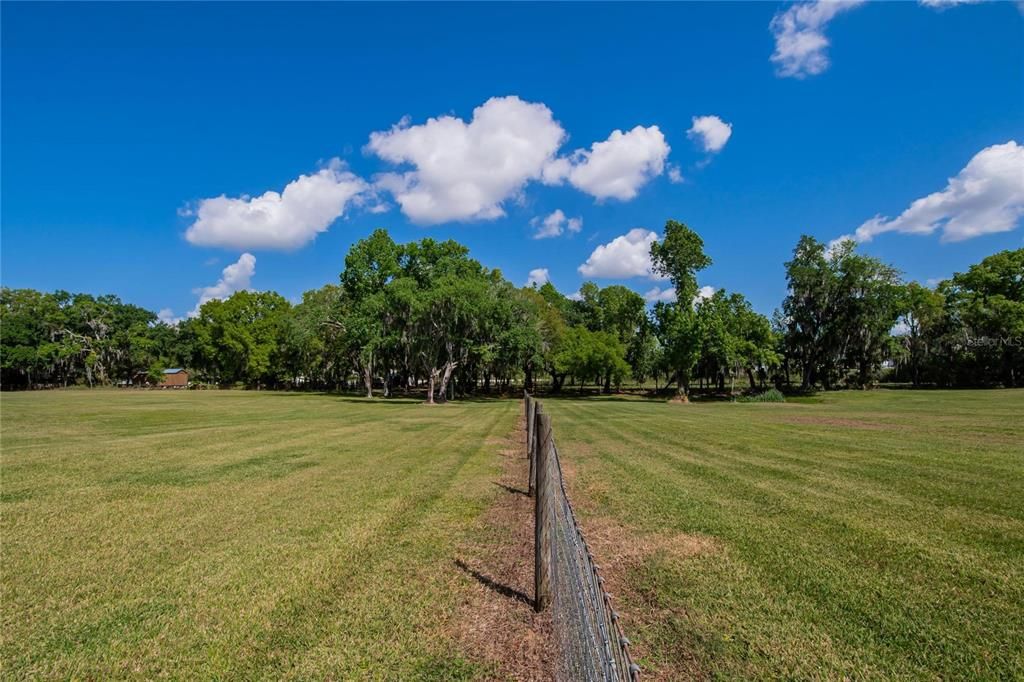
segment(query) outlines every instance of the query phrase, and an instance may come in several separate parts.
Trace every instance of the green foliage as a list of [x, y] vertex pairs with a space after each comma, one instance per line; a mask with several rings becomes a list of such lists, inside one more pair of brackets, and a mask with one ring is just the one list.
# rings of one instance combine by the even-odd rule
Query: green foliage
[[659, 302], [654, 309], [655, 328], [664, 351], [664, 361], [672, 369], [680, 394], [684, 396], [689, 392], [692, 372], [699, 358], [703, 339], [703, 327], [694, 309], [693, 302], [697, 294], [697, 273], [711, 264], [711, 258], [704, 253], [702, 238], [684, 224], [670, 219], [665, 225], [663, 239], [652, 244], [650, 253], [655, 272], [669, 278], [675, 286], [677, 301], [671, 304]]
[[819, 383], [828, 389], [845, 377], [847, 368], [857, 373], [850, 383], [866, 388], [876, 380], [878, 371], [886, 355], [891, 330], [906, 307], [905, 293], [896, 270], [876, 259], [856, 253], [854, 241], [846, 240], [830, 250], [812, 237], [802, 236], [791, 259], [786, 265], [789, 294], [783, 303], [786, 351], [791, 359], [802, 368], [801, 385], [805, 390]]
[[423, 240], [399, 245], [382, 228], [351, 246], [337, 284], [306, 292], [294, 307], [276, 293], [244, 291], [204, 305], [196, 317], [168, 326], [150, 312], [110, 296], [0, 289], [0, 368], [3, 388], [132, 384], [169, 365], [187, 367], [199, 382], [254, 387], [361, 388], [366, 396], [424, 386], [431, 400], [508, 386], [521, 379], [528, 388], [546, 374], [553, 392], [566, 383], [596, 383], [609, 392], [630, 377], [641, 384], [653, 378], [657, 387], [674, 384], [684, 396], [694, 383], [719, 392], [767, 388], [770, 381], [779, 387], [797, 375], [802, 389], [873, 386], [886, 366], [887, 379], [941, 385], [1019, 385], [1024, 371], [1024, 249], [994, 254], [935, 288], [901, 282], [897, 271], [879, 260], [857, 253], [852, 241], [830, 248], [810, 237], [802, 236], [785, 268], [790, 292], [771, 321], [756, 312], [743, 295], [720, 290], [706, 300], [697, 298], [697, 273], [711, 263], [699, 236], [682, 223], [670, 220], [650, 252], [655, 271], [673, 281], [678, 300], [648, 308], [640, 295], [626, 287], [585, 282], [572, 301], [550, 284], [519, 289], [469, 256], [468, 248], [454, 241]]
[[689, 301], [685, 304], [678, 302], [670, 304], [662, 302], [657, 303], [654, 308], [655, 328], [663, 350], [664, 363], [673, 373], [678, 384], [679, 392], [685, 396], [689, 391], [691, 374], [699, 358], [704, 339], [699, 318]]
[[1019, 385], [1024, 377], [1024, 249], [997, 253], [986, 258], [963, 273], [958, 273], [950, 280], [940, 283], [938, 290], [945, 300], [945, 328], [934, 344], [939, 349], [933, 368], [941, 370], [942, 364], [955, 366], [961, 372], [957, 383]]
[[751, 395], [741, 395], [736, 398], [736, 402], [749, 403], [779, 403], [786, 402], [785, 395], [776, 388], [772, 388], [765, 391]]
[[604, 331], [592, 331], [582, 326], [568, 328], [564, 341], [554, 359], [555, 366], [562, 373], [578, 380], [581, 385], [588, 380], [606, 380], [610, 384], [619, 385], [630, 372], [630, 368], [625, 359], [625, 347], [613, 333]]
[[4, 388], [43, 386], [92, 385], [132, 381], [138, 373], [145, 374], [150, 365], [171, 353], [173, 343], [165, 325], [155, 325], [156, 315], [137, 306], [123, 303], [115, 296], [95, 296], [65, 292], [43, 293], [32, 290], [2, 288], [0, 292], [0, 358]]
[[759, 384], [764, 385], [768, 372], [779, 365], [779, 357], [775, 349], [777, 340], [771, 329], [768, 319], [754, 311], [750, 303], [739, 293], [728, 294], [723, 290], [718, 290], [711, 298], [703, 300], [697, 305], [697, 314], [703, 338], [703, 344], [698, 365], [701, 376], [711, 379], [717, 379], [719, 390], [724, 390], [727, 375], [733, 380], [740, 371], [746, 372], [751, 389]]
[[704, 253], [704, 244], [699, 235], [684, 224], [670, 219], [665, 225], [662, 240], [654, 242], [651, 247], [651, 257], [655, 272], [664, 276], [671, 280], [675, 288], [679, 300], [687, 303], [695, 297], [698, 291], [696, 274], [713, 263], [711, 258]]
[[197, 367], [216, 383], [229, 384], [240, 382], [252, 387], [275, 386], [280, 383], [285, 365], [282, 342], [291, 306], [285, 298], [273, 292], [238, 291], [225, 300], [212, 300], [204, 304], [190, 326], [198, 342]]

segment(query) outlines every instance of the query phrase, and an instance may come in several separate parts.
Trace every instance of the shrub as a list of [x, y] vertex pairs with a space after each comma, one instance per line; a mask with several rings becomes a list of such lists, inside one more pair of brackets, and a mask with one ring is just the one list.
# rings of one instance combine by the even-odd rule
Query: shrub
[[761, 393], [752, 395], [737, 397], [736, 402], [762, 403], [767, 402], [785, 402], [786, 399], [782, 392], [775, 388], [771, 388]]

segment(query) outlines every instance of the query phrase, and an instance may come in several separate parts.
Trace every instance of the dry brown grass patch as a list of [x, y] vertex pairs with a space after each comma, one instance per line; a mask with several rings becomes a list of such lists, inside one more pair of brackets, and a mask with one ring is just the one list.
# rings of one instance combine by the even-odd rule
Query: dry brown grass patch
[[480, 541], [464, 548], [453, 567], [469, 579], [468, 597], [459, 607], [453, 623], [455, 637], [461, 644], [470, 659], [489, 666], [491, 680], [553, 681], [554, 662], [549, 614], [536, 614], [533, 609], [533, 499], [526, 495], [528, 464], [525, 453], [524, 420], [521, 416], [515, 430], [505, 438], [488, 442], [502, 458], [502, 472], [495, 484], [501, 489], [495, 502], [483, 519]]

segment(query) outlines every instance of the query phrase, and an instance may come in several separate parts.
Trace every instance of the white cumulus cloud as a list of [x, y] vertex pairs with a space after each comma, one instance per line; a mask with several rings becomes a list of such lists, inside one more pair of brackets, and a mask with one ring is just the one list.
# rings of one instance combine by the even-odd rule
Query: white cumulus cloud
[[659, 302], [664, 302], [669, 303], [677, 300], [676, 292], [674, 287], [667, 287], [663, 289], [659, 287], [654, 287], [643, 294], [645, 301], [652, 304]]
[[[665, 288], [655, 287], [644, 293], [644, 300], [651, 304], [659, 302], [671, 303], [677, 301], [677, 294], [674, 287], [667, 287]], [[703, 286], [698, 291], [694, 297], [692, 302], [695, 307], [701, 301], [711, 298], [717, 291], [715, 287], [709, 286]]]
[[249, 253], [243, 253], [236, 262], [227, 266], [223, 269], [221, 278], [214, 285], [200, 288], [194, 291], [200, 296], [191, 316], [197, 315], [203, 304], [211, 300], [228, 298], [237, 291], [248, 289], [255, 272], [256, 257]]
[[530, 286], [539, 287], [550, 281], [549, 272], [548, 268], [538, 268], [530, 270], [525, 286]]
[[176, 316], [171, 308], [163, 308], [158, 311], [157, 316], [159, 321], [165, 324], [172, 325], [176, 325], [184, 319]]
[[416, 223], [433, 224], [454, 220], [494, 219], [504, 215], [503, 202], [520, 193], [529, 181], [539, 179], [565, 138], [566, 133], [545, 104], [527, 102], [515, 96], [492, 98], [475, 109], [469, 122], [453, 116], [430, 118], [423, 124], [410, 126], [407, 118], [389, 130], [372, 133], [365, 149], [392, 164], [409, 164], [412, 170], [378, 175], [377, 185], [392, 194], [406, 216]]
[[282, 192], [268, 191], [257, 197], [230, 198], [224, 195], [201, 200], [195, 212], [195, 220], [185, 233], [186, 239], [194, 245], [246, 249], [294, 249], [304, 245], [326, 230], [338, 218], [343, 215], [347, 205], [369, 189], [367, 183], [345, 169], [339, 159], [333, 159], [329, 166], [314, 174], [301, 176], [286, 185]]
[[627, 201], [633, 199], [638, 193], [640, 188], [653, 178], [662, 174], [670, 148], [658, 126], [643, 127], [638, 125], [628, 132], [616, 130], [604, 141], [593, 143], [589, 149], [578, 149], [570, 156], [557, 159], [548, 164], [544, 172], [544, 181], [550, 184], [557, 184], [565, 180], [578, 189], [600, 200], [611, 198]]
[[715, 287], [706, 285], [700, 288], [695, 296], [694, 300], [694, 304], [702, 300], [705, 300], [713, 297], [717, 290]]
[[786, 10], [775, 15], [769, 26], [775, 38], [775, 50], [771, 57], [779, 76], [801, 78], [822, 73], [830, 66], [826, 52], [829, 42], [824, 32], [828, 24], [836, 15], [862, 4], [865, 0], [815, 0], [793, 4]]
[[582, 228], [582, 218], [578, 217], [568, 218], [561, 209], [556, 209], [555, 211], [543, 218], [537, 217], [531, 220], [530, 223], [535, 229], [533, 239], [540, 239], [556, 237], [562, 235], [566, 230], [571, 233], [578, 233]]
[[1011, 231], [1017, 226], [1024, 211], [1024, 148], [1012, 140], [1003, 144], [993, 145], [978, 152], [956, 176], [950, 179], [944, 189], [913, 201], [907, 209], [894, 219], [877, 216], [859, 226], [854, 235], [857, 241], [866, 242], [883, 233], [896, 232], [911, 234], [930, 234], [940, 229], [943, 242], [956, 242], [987, 234]]
[[713, 115], [693, 117], [691, 127], [688, 131], [688, 136], [701, 144], [706, 152], [714, 153], [720, 151], [728, 141], [732, 133], [732, 125], [723, 121], [720, 117]]
[[672, 164], [668, 164], [668, 175], [669, 181], [673, 184], [681, 184], [685, 180], [678, 165]]
[[[202, 305], [211, 300], [229, 298], [233, 293], [249, 288], [255, 272], [256, 257], [249, 253], [243, 253], [236, 262], [224, 267], [220, 279], [213, 285], [194, 289], [193, 292], [199, 296], [196, 305], [186, 316], [190, 318], [198, 316]], [[171, 308], [163, 308], [158, 313], [158, 320], [168, 324], [176, 324], [187, 318], [176, 316]]]
[[579, 266], [578, 271], [586, 277], [621, 279], [637, 277], [661, 278], [654, 273], [650, 253], [651, 244], [657, 239], [657, 233], [641, 228], [634, 228], [624, 235], [617, 237], [608, 243], [597, 246], [585, 263]]

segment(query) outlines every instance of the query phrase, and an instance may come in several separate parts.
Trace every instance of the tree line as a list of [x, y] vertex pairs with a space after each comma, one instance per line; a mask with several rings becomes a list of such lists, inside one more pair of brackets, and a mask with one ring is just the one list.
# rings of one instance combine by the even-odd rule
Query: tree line
[[194, 317], [170, 326], [152, 312], [113, 297], [4, 288], [0, 292], [0, 356], [3, 389], [138, 384], [155, 380], [166, 366], [188, 367], [194, 382], [225, 386], [359, 390], [366, 395], [425, 391], [429, 401], [542, 383], [551, 392], [595, 384], [607, 392], [633, 382], [687, 397], [694, 388], [732, 393], [738, 380], [745, 390], [871, 387], [881, 379], [935, 386], [1018, 386], [1024, 371], [1024, 249], [1000, 252], [932, 287], [902, 280], [896, 268], [858, 252], [852, 240], [830, 248], [812, 237], [802, 236], [786, 266], [788, 294], [771, 319], [756, 312], [742, 294], [719, 290], [709, 297], [698, 296], [697, 275], [712, 262], [699, 235], [682, 223], [670, 220], [650, 253], [655, 272], [673, 282], [677, 300], [648, 307], [642, 296], [620, 284], [602, 288], [589, 281], [570, 299], [550, 284], [518, 288], [471, 257], [465, 245], [428, 238], [398, 245], [383, 228], [353, 245], [337, 283], [306, 292], [296, 305], [274, 292], [239, 291], [228, 298], [206, 302]]

